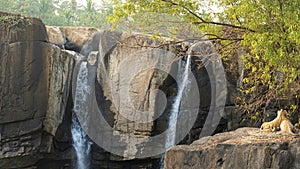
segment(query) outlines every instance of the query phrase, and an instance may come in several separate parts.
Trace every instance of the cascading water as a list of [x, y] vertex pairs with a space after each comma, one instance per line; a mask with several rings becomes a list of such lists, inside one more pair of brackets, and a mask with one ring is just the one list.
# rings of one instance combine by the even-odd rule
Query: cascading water
[[[81, 125], [88, 125], [86, 124], [79, 123], [77, 118], [76, 113], [83, 112], [87, 112], [88, 108], [85, 103], [87, 98], [88, 93], [90, 92], [90, 88], [88, 82], [88, 73], [87, 62], [83, 61], [80, 66], [79, 72], [78, 73], [76, 87], [74, 101], [74, 107], [72, 117], [72, 121], [71, 130], [73, 142], [73, 146], [76, 152], [77, 159], [76, 166], [77, 169], [88, 169], [89, 167], [89, 153], [91, 145], [91, 143], [87, 138], [86, 134], [83, 130]], [[83, 114], [87, 114], [85, 113], [80, 113]]]
[[188, 75], [190, 64], [190, 54], [187, 58], [186, 62], [185, 64], [181, 63], [181, 59], [179, 62], [179, 71], [177, 80], [178, 84], [178, 90], [176, 98], [175, 96], [175, 101], [172, 106], [171, 111], [171, 116], [170, 116], [168, 124], [169, 132], [167, 135], [167, 137], [165, 147], [167, 149], [175, 145], [176, 128], [178, 113], [180, 109], [180, 105], [184, 90], [188, 82]]
[[[180, 108], [181, 101], [186, 87], [189, 82], [188, 78], [190, 66], [190, 60], [191, 56], [189, 55], [188, 55], [185, 63], [182, 62], [182, 60], [179, 60], [178, 64], [179, 64], [178, 68], [177, 79], [178, 87], [178, 91], [176, 96], [172, 105], [171, 111], [171, 115], [168, 122], [168, 131], [166, 140], [165, 145], [165, 149], [167, 149], [175, 145], [176, 137], [176, 128], [178, 115]], [[163, 160], [164, 162], [164, 157], [161, 158], [160, 168], [163, 169], [164, 167]]]
[[86, 139], [86, 135], [84, 131], [82, 130], [80, 125], [77, 119], [76, 115], [73, 114], [72, 117], [72, 127], [71, 129], [73, 141], [73, 147], [75, 148], [77, 159], [76, 165], [77, 169], [88, 169], [89, 163], [89, 159], [88, 159], [90, 148], [91, 143]]

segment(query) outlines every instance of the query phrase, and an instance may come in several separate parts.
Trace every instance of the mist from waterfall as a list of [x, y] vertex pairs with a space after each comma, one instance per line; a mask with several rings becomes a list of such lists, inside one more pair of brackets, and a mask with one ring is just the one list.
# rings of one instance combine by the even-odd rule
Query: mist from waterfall
[[[167, 149], [175, 145], [176, 137], [176, 129], [178, 114], [180, 110], [180, 106], [182, 98], [185, 88], [189, 82], [188, 78], [191, 61], [190, 60], [191, 56], [189, 55], [188, 54], [186, 61], [186, 62], [179, 60], [178, 65], [177, 81], [178, 87], [178, 91], [171, 108], [171, 114], [168, 121], [168, 131], [166, 140], [165, 145], [165, 149]], [[162, 157], [160, 167], [162, 169], [164, 168], [164, 163], [163, 165], [164, 159], [164, 157]]]
[[79, 123], [77, 115], [75, 115], [80, 113], [79, 112], [84, 112], [86, 113], [81, 113], [79, 114], [87, 114], [88, 108], [86, 104], [85, 104], [87, 97], [88, 93], [90, 93], [90, 87], [88, 83], [88, 73], [87, 62], [83, 61], [80, 66], [79, 72], [78, 73], [76, 87], [74, 101], [74, 107], [72, 117], [72, 121], [71, 130], [73, 142], [73, 146], [76, 152], [77, 161], [76, 162], [76, 168], [79, 169], [88, 169], [89, 167], [89, 155], [91, 144], [91, 143], [87, 138], [85, 131], [83, 131], [82, 126], [88, 125], [83, 123]]

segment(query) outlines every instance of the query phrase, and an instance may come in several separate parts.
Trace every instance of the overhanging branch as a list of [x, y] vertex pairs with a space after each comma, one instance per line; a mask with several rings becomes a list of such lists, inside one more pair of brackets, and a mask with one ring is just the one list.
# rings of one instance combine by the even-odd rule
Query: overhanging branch
[[235, 25], [224, 23], [209, 21], [207, 21], [197, 14], [185, 6], [183, 6], [170, 0], [163, 0], [161, 1], [169, 3], [175, 6], [178, 6], [182, 8], [194, 16], [202, 22], [192, 22], [195, 24], [211, 24], [216, 25], [229, 27], [233, 28], [246, 30], [252, 32], [256, 32], [256, 31], [246, 27]]

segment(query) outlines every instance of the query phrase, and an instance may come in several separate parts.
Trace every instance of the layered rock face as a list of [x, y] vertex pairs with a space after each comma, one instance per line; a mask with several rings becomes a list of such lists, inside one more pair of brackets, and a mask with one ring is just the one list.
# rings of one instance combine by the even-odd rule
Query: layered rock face
[[61, 50], [54, 45], [48, 43], [48, 36], [44, 25], [40, 20], [32, 18], [25, 18], [21, 16], [2, 13], [0, 14], [4, 21], [0, 23], [0, 40], [1, 44], [0, 49], [0, 81], [1, 85], [0, 92], [0, 163], [0, 168], [19, 168], [32, 165], [44, 157], [36, 155], [42, 153], [50, 153], [52, 145], [52, 137], [54, 136], [59, 125], [62, 122], [66, 107], [73, 65], [73, 57], [74, 53]]
[[219, 168], [230, 169], [234, 168], [239, 169], [245, 168], [250, 169], [266, 168], [283, 169], [296, 169], [300, 167], [300, 159], [299, 155], [300, 151], [300, 140], [299, 138], [286, 133], [276, 132], [272, 133], [266, 132], [260, 132], [258, 128], [244, 128], [240, 128], [234, 131], [217, 134], [216, 135], [202, 138], [194, 142], [190, 145], [175, 146], [167, 151], [165, 161], [165, 169], [196, 169]]

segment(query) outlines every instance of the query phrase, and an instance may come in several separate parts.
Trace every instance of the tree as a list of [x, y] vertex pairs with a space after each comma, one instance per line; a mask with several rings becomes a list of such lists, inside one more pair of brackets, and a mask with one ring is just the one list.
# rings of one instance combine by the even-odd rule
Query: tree
[[[193, 25], [204, 34], [207, 40], [213, 40], [216, 45], [223, 47], [219, 50], [225, 61], [232, 53], [236, 53], [240, 50], [244, 51], [243, 57], [246, 75], [243, 78], [243, 84], [241, 87], [242, 96], [238, 101], [242, 111], [250, 116], [255, 115], [259, 111], [266, 108], [278, 98], [285, 98], [289, 93], [299, 98], [300, 48], [300, 0], [278, 0], [274, 1], [264, 0], [222, 0], [217, 3], [214, 1], [209, 1], [210, 7], [218, 7], [221, 12], [217, 13], [207, 6], [207, 1], [195, 0], [148, 0], [144, 1], [128, 0], [119, 3], [114, 9], [113, 15], [110, 17], [110, 21], [116, 27], [125, 23], [139, 26], [146, 29], [154, 25], [148, 25], [151, 19], [144, 17], [144, 13], [162, 14], [167, 14], [171, 16], [181, 18], [175, 22], [171, 20], [164, 20], [166, 26], [168, 25], [168, 33], [172, 34], [171, 30], [175, 30], [185, 24]], [[296, 106], [291, 106], [294, 110]]]
[[79, 14], [80, 22], [81, 25], [87, 25], [99, 28], [99, 29], [103, 29], [109, 27], [107, 20], [107, 18], [111, 13], [112, 15], [112, 9], [114, 5], [116, 2], [107, 1], [103, 0], [101, 2], [101, 6], [97, 6], [94, 2], [93, 0], [86, 0], [86, 6], [85, 6], [79, 10]]
[[102, 5], [98, 7], [95, 3], [95, 0], [86, 0], [86, 6], [79, 5], [76, 0], [0, 0], [0, 10], [8, 12], [16, 13], [20, 13], [26, 16], [36, 17], [41, 19], [46, 25], [61, 26], [92, 26], [101, 29], [108, 27], [107, 19], [108, 15], [112, 13], [112, 8], [118, 1], [114, 2], [103, 0], [101, 2]]
[[[86, 6], [85, 6], [79, 11], [79, 15], [81, 23], [81, 24], [86, 25], [97, 27], [101, 27], [101, 21], [98, 19], [101, 14], [100, 10], [98, 9], [96, 9], [96, 7], [95, 3], [91, 0], [86, 0]], [[103, 21], [102, 22], [103, 24]]]

